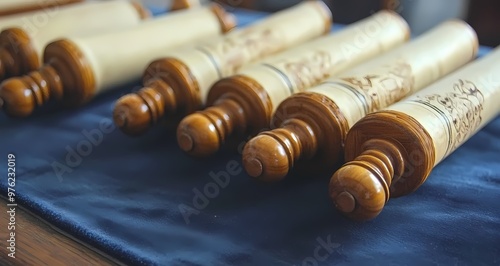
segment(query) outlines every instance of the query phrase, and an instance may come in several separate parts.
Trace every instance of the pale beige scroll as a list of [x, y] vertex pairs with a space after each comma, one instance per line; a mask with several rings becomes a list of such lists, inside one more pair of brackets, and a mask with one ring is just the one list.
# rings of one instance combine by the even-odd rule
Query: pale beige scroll
[[435, 151], [435, 166], [439, 163], [489, 122], [500, 114], [500, 46], [488, 55], [475, 61], [435, 83], [396, 104], [389, 106], [387, 110], [399, 111], [409, 115], [419, 122], [432, 138]]
[[147, 64], [153, 60], [164, 56], [178, 46], [222, 34], [222, 28], [218, 18], [211, 8], [205, 7], [173, 12], [147, 21], [136, 27], [113, 33], [71, 38], [71, 41], [77, 45], [91, 64], [96, 81], [96, 88], [95, 93], [112, 88], [120, 84], [125, 84], [139, 78]]
[[215, 81], [233, 74], [243, 66], [257, 61], [265, 57], [302, 43], [329, 32], [331, 25], [331, 15], [327, 8], [322, 1], [305, 1], [300, 4], [269, 16], [242, 29], [236, 29], [218, 40], [202, 44], [190, 49], [184, 49], [172, 52], [168, 57], [179, 61], [186, 65], [197, 82], [203, 101], [205, 101], [208, 91]]
[[367, 114], [388, 106], [417, 91], [462, 66], [476, 57], [478, 46], [477, 36], [471, 27], [462, 21], [454, 20], [443, 23], [409, 43], [357, 67], [342, 73], [307, 91], [323, 94], [332, 99], [342, 112], [350, 127]]
[[274, 111], [279, 103], [291, 95], [311, 87], [326, 79], [383, 53], [400, 45], [408, 40], [410, 36], [409, 29], [404, 19], [395, 13], [387, 11], [381, 11], [371, 16], [353, 24], [338, 32], [306, 43], [260, 61], [256, 64], [246, 67], [235, 73], [255, 80], [267, 92], [272, 102]]
[[70, 35], [80, 35], [97, 34], [104, 32], [123, 29], [138, 25], [141, 21], [141, 10], [138, 10], [138, 6], [129, 1], [123, 0], [110, 0], [108, 1], [91, 1], [79, 3], [61, 7], [51, 7], [43, 10], [24, 13], [0, 18], [0, 27], [2, 30], [7, 28], [14, 27], [22, 29], [31, 39], [33, 45], [42, 57], [42, 51], [49, 42], [59, 38], [66, 37]]

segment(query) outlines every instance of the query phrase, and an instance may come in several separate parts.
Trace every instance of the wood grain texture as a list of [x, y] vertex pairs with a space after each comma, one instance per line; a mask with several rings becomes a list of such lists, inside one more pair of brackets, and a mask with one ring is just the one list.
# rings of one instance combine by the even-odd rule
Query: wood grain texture
[[[271, 126], [274, 130], [263, 132], [248, 142], [243, 151], [243, 161], [246, 171], [252, 176], [259, 179], [269, 181], [281, 181], [293, 167], [295, 171], [306, 173], [312, 169], [319, 171], [332, 171], [343, 161], [343, 142], [349, 127], [346, 119], [332, 99], [318, 93], [302, 92], [288, 98], [279, 105], [271, 121]], [[256, 161], [261, 163], [263, 169], [254, 169], [260, 165]]]
[[245, 76], [238, 75], [218, 81], [212, 88], [207, 98], [207, 105], [211, 106], [206, 109], [188, 116], [182, 120], [177, 129], [177, 137], [180, 148], [192, 156], [208, 156], [214, 154], [227, 140], [232, 135], [239, 137], [248, 134], [252, 135], [256, 133], [254, 129], [260, 130], [268, 126], [270, 120], [272, 109], [268, 95], [260, 85], [252, 79]]
[[0, 34], [0, 80], [11, 77], [21, 75], [39, 68], [41, 64], [39, 54], [35, 48], [31, 37], [26, 31], [20, 28], [11, 28], [3, 30]]
[[101, 265], [122, 265], [121, 263], [98, 253], [95, 251], [51, 228], [48, 224], [16, 206], [16, 248], [15, 259], [8, 256], [8, 251], [6, 247], [8, 215], [5, 215], [7, 210], [6, 201], [2, 198], [0, 201], [0, 213], [2, 213], [0, 222], [0, 237], [2, 245], [0, 255], [0, 265]]
[[[435, 152], [431, 136], [420, 123], [407, 114], [394, 111], [380, 111], [367, 115], [350, 129], [345, 141], [345, 160], [349, 162], [343, 166], [332, 176], [329, 187], [329, 193], [337, 209], [352, 219], [359, 220], [366, 220], [374, 218], [380, 213], [390, 197], [397, 197], [406, 195], [414, 191], [426, 180], [434, 165]], [[347, 200], [346, 195], [351, 195], [353, 200]]]
[[[113, 113], [113, 118], [115, 123], [120, 130], [130, 136], [138, 136], [147, 132], [150, 128], [156, 124], [166, 115], [170, 115], [176, 113], [188, 114], [200, 109], [202, 105], [199, 93], [198, 85], [192, 78], [191, 72], [187, 66], [175, 58], [164, 58], [153, 61], [147, 68], [143, 77], [143, 85], [145, 86], [136, 93], [131, 93], [124, 96], [119, 99], [116, 104]], [[176, 73], [169, 76], [168, 73]]]
[[94, 94], [95, 84], [95, 78], [90, 64], [78, 47], [72, 42], [66, 39], [63, 39], [52, 43], [46, 47], [44, 56], [46, 60], [46, 64], [39, 70], [31, 72], [27, 75], [20, 77], [8, 79], [0, 86], [0, 105], [7, 115], [14, 117], [25, 117], [31, 115], [36, 107], [42, 106], [51, 100], [61, 101], [65, 106], [78, 106], [90, 100]]

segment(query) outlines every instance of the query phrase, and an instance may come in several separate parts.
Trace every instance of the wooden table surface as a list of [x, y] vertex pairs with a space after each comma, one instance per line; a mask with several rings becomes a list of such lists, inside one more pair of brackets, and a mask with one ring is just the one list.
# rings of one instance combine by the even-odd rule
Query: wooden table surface
[[1, 215], [0, 222], [0, 265], [48, 265], [52, 266], [63, 265], [123, 265], [75, 240], [56, 230], [48, 224], [30, 213], [24, 210], [18, 205], [15, 209], [15, 234], [16, 242], [15, 259], [8, 256], [7, 241], [9, 232], [8, 228], [9, 218], [7, 202], [4, 198], [0, 198], [0, 211]]

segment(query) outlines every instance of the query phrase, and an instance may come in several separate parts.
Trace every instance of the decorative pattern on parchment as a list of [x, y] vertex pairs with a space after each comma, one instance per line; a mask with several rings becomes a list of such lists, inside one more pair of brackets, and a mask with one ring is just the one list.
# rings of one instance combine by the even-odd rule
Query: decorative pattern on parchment
[[412, 90], [414, 85], [414, 81], [411, 66], [404, 62], [400, 61], [395, 64], [388, 65], [378, 69], [372, 74], [368, 74], [361, 76], [345, 77], [341, 79], [355, 89], [359, 93], [363, 94], [367, 105], [364, 109], [367, 113], [370, 113], [379, 110], [396, 102], [408, 95]]
[[467, 139], [472, 134], [476, 131], [481, 124], [482, 120], [482, 114], [484, 101], [484, 97], [482, 93], [473, 82], [465, 80], [459, 80], [453, 87], [453, 91], [440, 94], [433, 94], [425, 96], [417, 96], [417, 102], [422, 103], [428, 106], [434, 106], [442, 110], [447, 117], [446, 121], [451, 121], [454, 132], [449, 132], [450, 143], [446, 153], [447, 155], [454, 150]]
[[270, 28], [246, 28], [232, 34], [230, 33], [223, 41], [217, 42], [204, 48], [211, 52], [216, 59], [220, 62], [219, 66], [222, 68], [220, 72], [225, 76], [233, 74], [241, 67], [245, 64], [281, 50], [285, 48], [286, 41], [279, 32]]
[[330, 54], [324, 51], [319, 50], [311, 53], [308, 53], [304, 56], [299, 58], [295, 58], [291, 60], [284, 60], [275, 64], [278, 68], [282, 68], [289, 79], [292, 80], [295, 85], [294, 92], [298, 92], [315, 85], [329, 76], [332, 68], [332, 59]]

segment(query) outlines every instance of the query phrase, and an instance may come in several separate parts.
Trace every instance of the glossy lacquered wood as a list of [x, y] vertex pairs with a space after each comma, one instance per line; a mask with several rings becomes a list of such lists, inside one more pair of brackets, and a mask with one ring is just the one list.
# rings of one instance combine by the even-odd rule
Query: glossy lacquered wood
[[477, 37], [472, 29], [464, 22], [450, 21], [439, 26], [435, 29], [411, 42], [393, 50], [379, 57], [351, 69], [327, 80], [323, 83], [288, 98], [279, 105], [271, 121], [271, 126], [277, 129], [261, 133], [247, 143], [243, 152], [243, 160], [245, 168], [250, 175], [261, 180], [272, 181], [280, 181], [294, 168], [301, 173], [306, 173], [311, 169], [333, 171], [343, 162], [344, 140], [349, 128], [366, 114], [387, 106], [419, 90], [475, 58], [478, 47]]
[[352, 219], [361, 220], [373, 219], [380, 213], [390, 197], [404, 196], [414, 191], [424, 183], [434, 167], [488, 123], [500, 114], [500, 106], [498, 102], [500, 95], [500, 80], [497, 75], [500, 71], [500, 47], [485, 57], [464, 67], [409, 97], [383, 110], [368, 115], [355, 124], [348, 133], [345, 143], [345, 157], [348, 162], [333, 174], [330, 182], [329, 193], [337, 209]]
[[117, 118], [116, 123], [124, 133], [131, 135], [138, 135], [143, 134], [152, 126], [160, 121], [165, 116], [170, 122], [200, 109], [204, 106], [207, 93], [211, 86], [218, 80], [234, 73], [243, 66], [251, 63], [300, 43], [327, 33], [331, 26], [331, 14], [325, 5], [320, 1], [306, 1], [294, 7], [274, 14], [241, 29], [236, 29], [222, 37], [214, 40], [208, 40], [194, 46], [174, 51], [169, 55], [150, 64], [144, 75], [144, 88], [137, 93], [124, 96], [118, 101], [113, 115]]
[[[191, 9], [184, 11], [177, 11], [165, 16], [150, 20], [130, 29], [98, 35], [82, 36], [59, 40], [52, 43], [46, 47], [44, 54], [45, 65], [38, 71], [34, 71], [23, 77], [8, 79], [0, 87], [0, 97], [3, 103], [3, 109], [9, 116], [22, 117], [30, 115], [36, 107], [46, 104], [50, 99], [69, 107], [76, 107], [89, 101], [98, 93], [135, 80], [140, 77], [141, 71], [151, 60], [162, 55], [175, 46], [205, 38], [222, 34], [224, 26], [219, 22], [228, 16], [220, 5], [215, 4], [209, 7]], [[184, 22], [184, 27], [180, 33], [177, 25]], [[135, 52], [129, 53], [132, 48]]]
[[0, 3], [0, 17], [7, 16], [15, 14], [28, 12], [37, 10], [46, 9], [57, 7], [80, 2], [84, 0], [38, 0], [34, 1], [6, 0], [2, 0]]
[[142, 19], [149, 17], [149, 12], [138, 3], [121, 0], [113, 0], [104, 2], [86, 2], [38, 11], [4, 18], [0, 18], [0, 26], [3, 30], [0, 34], [0, 80], [11, 77], [25, 74], [40, 67], [42, 62], [43, 49], [52, 41], [72, 35], [98, 34], [103, 32], [121, 30], [138, 25]]

